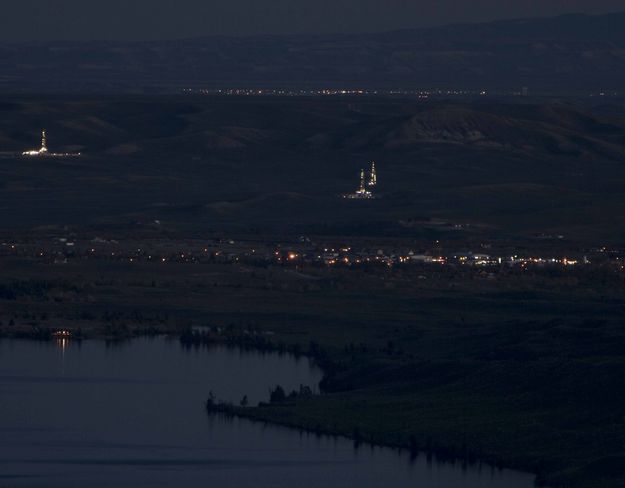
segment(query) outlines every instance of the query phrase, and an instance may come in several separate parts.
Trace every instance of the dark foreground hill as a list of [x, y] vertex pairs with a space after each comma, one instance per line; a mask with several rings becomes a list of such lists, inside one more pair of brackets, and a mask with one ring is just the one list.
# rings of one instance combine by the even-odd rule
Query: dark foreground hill
[[290, 36], [262, 36], [242, 38], [215, 37], [170, 41], [125, 43], [121, 42], [68, 42], [0, 44], [0, 88], [24, 91], [108, 91], [194, 87], [313, 87], [342, 86], [372, 88], [458, 88], [519, 90], [524, 85], [534, 92], [580, 92], [622, 89], [625, 82], [625, 12], [599, 16], [573, 15], [543, 19], [525, 19], [360, 35]]

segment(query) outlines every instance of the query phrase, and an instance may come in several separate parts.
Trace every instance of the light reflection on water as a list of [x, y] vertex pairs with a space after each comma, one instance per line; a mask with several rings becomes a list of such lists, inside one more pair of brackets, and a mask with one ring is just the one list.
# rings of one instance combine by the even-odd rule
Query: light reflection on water
[[534, 477], [520, 473], [474, 467], [464, 470], [458, 465], [432, 463], [423, 455], [411, 460], [409, 455], [400, 451], [362, 446], [357, 450], [348, 439], [321, 437], [243, 420], [206, 415], [203, 405], [210, 389], [221, 399], [237, 402], [246, 394], [252, 404], [268, 398], [269, 389], [280, 383], [288, 392], [302, 384], [316, 386], [322, 375], [307, 359], [222, 348], [184, 350], [176, 341], [145, 339], [114, 345], [97, 342], [58, 342], [42, 343], [19, 341], [0, 341], [0, 487], [135, 487], [148, 486], [293, 487], [346, 487], [417, 486], [425, 488], [530, 488]]

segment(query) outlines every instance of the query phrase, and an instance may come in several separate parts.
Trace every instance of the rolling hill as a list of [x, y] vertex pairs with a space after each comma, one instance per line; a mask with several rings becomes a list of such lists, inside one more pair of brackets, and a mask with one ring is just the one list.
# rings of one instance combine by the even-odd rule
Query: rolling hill
[[[348, 226], [375, 233], [405, 229], [399, 223], [432, 219], [471, 224], [471, 228], [532, 235], [540, 232], [618, 239], [623, 212], [622, 190], [625, 186], [625, 118], [614, 111], [607, 113], [600, 107], [554, 101], [505, 103], [396, 100], [333, 100], [309, 98], [282, 98], [248, 99], [177, 96], [76, 97], [21, 97], [0, 104], [0, 186], [4, 203], [0, 212], [5, 225], [90, 224], [159, 220], [205, 228], [228, 227], [297, 229], [320, 225], [332, 232], [343, 232]], [[338, 196], [356, 189], [359, 170], [376, 159], [380, 173], [379, 200], [368, 202], [345, 201]], [[45, 127], [51, 150], [81, 150], [85, 155], [79, 159], [21, 159], [15, 154], [38, 143], [39, 131]]]

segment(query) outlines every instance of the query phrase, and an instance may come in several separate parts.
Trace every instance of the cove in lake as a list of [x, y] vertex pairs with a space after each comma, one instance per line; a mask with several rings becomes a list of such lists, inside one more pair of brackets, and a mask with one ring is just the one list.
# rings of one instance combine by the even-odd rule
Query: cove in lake
[[363, 446], [355, 450], [352, 441], [304, 434], [294, 430], [207, 414], [203, 405], [211, 389], [222, 400], [237, 402], [246, 394], [252, 405], [269, 398], [269, 389], [280, 383], [288, 392], [302, 384], [317, 388], [322, 373], [307, 359], [218, 347], [186, 350], [178, 342], [160, 339], [140, 339], [111, 347], [102, 342], [65, 343], [64, 348], [52, 343], [6, 340], [0, 342], [0, 487], [207, 487], [346, 487], [497, 488], [533, 488], [533, 475], [481, 466], [463, 470], [459, 465], [428, 463], [424, 454], [411, 461], [409, 455], [395, 450]]

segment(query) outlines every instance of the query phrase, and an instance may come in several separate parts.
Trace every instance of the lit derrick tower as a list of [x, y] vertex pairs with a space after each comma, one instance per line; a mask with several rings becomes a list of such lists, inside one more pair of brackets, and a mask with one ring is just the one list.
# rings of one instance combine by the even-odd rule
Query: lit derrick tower
[[374, 198], [373, 193], [367, 189], [367, 183], [368, 185], [366, 174], [364, 169], [360, 169], [360, 181], [359, 185], [358, 190], [353, 193], [343, 195], [343, 198], [356, 199], [369, 199]]
[[47, 146], [47, 142], [46, 131], [44, 130], [42, 131], [41, 146], [40, 153], [44, 153], [48, 152]]
[[44, 157], [58, 157], [56, 158], [65, 157], [77, 157], [81, 156], [81, 153], [59, 153], [49, 152], [47, 145], [47, 136], [45, 128], [41, 133], [41, 146], [39, 149], [35, 149], [29, 150], [22, 152], [22, 156], [29, 156], [35, 157], [39, 156]]
[[364, 169], [361, 169], [360, 176], [360, 184], [358, 192], [360, 193], [364, 193], [366, 192], [365, 177], [365, 173]]
[[370, 176], [370, 178], [368, 182], [368, 186], [372, 187], [377, 185], [377, 174], [375, 166], [375, 162], [372, 162]]

